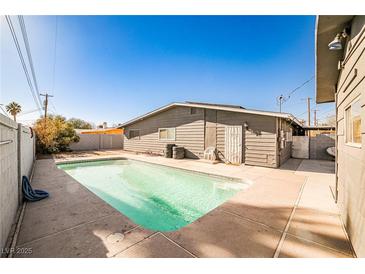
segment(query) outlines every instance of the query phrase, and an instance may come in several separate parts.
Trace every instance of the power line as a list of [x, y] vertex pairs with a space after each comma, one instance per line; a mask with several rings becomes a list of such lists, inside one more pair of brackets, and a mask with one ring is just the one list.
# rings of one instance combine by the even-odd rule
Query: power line
[[33, 61], [29, 44], [29, 41], [25, 24], [24, 19], [22, 15], [18, 15], [18, 19], [21, 30], [22, 35], [26, 51], [32, 75], [34, 85], [39, 103], [42, 104], [41, 97], [40, 99], [39, 92], [38, 84], [35, 72]]
[[51, 100], [50, 103], [55, 112], [57, 113], [57, 110], [53, 102]]
[[6, 111], [4, 110], [2, 106], [4, 105], [2, 104], [0, 104], [0, 108], [5, 115], [10, 118], [10, 117]]
[[307, 80], [297, 87], [292, 90], [285, 96], [282, 93], [281, 95], [277, 97], [277, 104], [279, 105], [280, 111], [281, 113], [281, 109], [283, 104], [284, 103], [289, 100], [292, 94], [293, 94], [307, 84], [313, 80], [315, 76], [313, 76]]
[[23, 111], [19, 114], [17, 115], [20, 116], [21, 116], [35, 112], [39, 110], [43, 110], [41, 109], [35, 109], [31, 110], [23, 112]]
[[53, 67], [52, 84], [52, 92], [54, 95], [55, 85], [55, 74], [56, 66], [57, 48], [57, 44], [58, 26], [58, 18], [56, 15], [55, 32], [54, 49]]
[[289, 99], [291, 95], [304, 86], [313, 80], [315, 76], [312, 76], [312, 77], [304, 82], [299, 86], [294, 89], [290, 92], [288, 94], [288, 99]]
[[[14, 42], [18, 53], [19, 58], [20, 58], [23, 69], [32, 95], [34, 101], [38, 108], [41, 108], [41, 106], [37, 98], [38, 98], [36, 94], [35, 93], [26, 65], [24, 59], [15, 31], [10, 16], [6, 15], [5, 16], [6, 20], [8, 25]], [[40, 113], [41, 115], [41, 110]]]

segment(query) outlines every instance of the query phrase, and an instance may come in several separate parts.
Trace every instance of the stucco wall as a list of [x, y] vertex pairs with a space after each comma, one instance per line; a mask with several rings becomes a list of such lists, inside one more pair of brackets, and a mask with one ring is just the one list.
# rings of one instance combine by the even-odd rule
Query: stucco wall
[[[346, 228], [356, 253], [360, 257], [365, 257], [365, 79], [365, 16], [356, 16], [352, 22], [351, 35], [346, 45], [343, 65], [337, 85], [336, 101], [337, 113], [337, 166], [338, 202]], [[346, 133], [345, 124], [345, 108], [360, 95], [361, 109], [361, 123], [362, 143], [360, 148], [346, 143], [345, 137]]]
[[28, 128], [19, 125], [4, 115], [0, 114], [0, 140], [2, 143], [0, 146], [0, 224], [0, 248], [4, 247], [15, 218], [17, 210], [22, 198], [21, 193], [21, 176], [24, 175], [29, 176], [32, 168], [34, 157], [34, 138], [30, 138], [30, 132]]

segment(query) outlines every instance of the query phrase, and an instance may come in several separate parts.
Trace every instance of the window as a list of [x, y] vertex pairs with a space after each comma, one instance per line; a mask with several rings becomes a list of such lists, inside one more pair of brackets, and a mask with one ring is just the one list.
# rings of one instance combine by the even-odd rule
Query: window
[[346, 128], [346, 143], [361, 145], [361, 106], [360, 101], [361, 100], [357, 99], [345, 110]]
[[129, 130], [129, 139], [140, 139], [140, 131], [138, 130]]
[[159, 128], [159, 140], [175, 140], [175, 128]]
[[190, 114], [193, 115], [197, 113], [197, 109], [193, 107], [191, 107], [190, 110]]

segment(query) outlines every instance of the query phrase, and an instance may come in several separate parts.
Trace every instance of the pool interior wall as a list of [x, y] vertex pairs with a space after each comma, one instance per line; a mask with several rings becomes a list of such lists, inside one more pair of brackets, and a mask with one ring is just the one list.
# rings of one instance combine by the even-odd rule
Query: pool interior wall
[[68, 163], [62, 163], [57, 165], [84, 186], [137, 224], [147, 229], [159, 231], [172, 231], [177, 230], [196, 220], [226, 201], [239, 191], [248, 187], [249, 183], [236, 179], [217, 176], [201, 173], [128, 159], [121, 159], [117, 160], [104, 160]]

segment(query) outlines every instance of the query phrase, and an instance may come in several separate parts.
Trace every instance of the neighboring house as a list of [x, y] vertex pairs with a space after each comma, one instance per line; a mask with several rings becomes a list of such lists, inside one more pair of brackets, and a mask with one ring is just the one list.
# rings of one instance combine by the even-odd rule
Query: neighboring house
[[335, 126], [303, 126], [303, 128], [305, 131], [307, 136], [314, 137], [318, 135], [322, 135], [335, 136]]
[[235, 164], [246, 164], [273, 167], [277, 167], [291, 157], [291, 136], [301, 130], [301, 123], [290, 114], [255, 110], [249, 110], [239, 106], [199, 103], [188, 102], [184, 103], [173, 103], [136, 118], [121, 125], [124, 130], [124, 149], [131, 151], [158, 154], [162, 155], [167, 144], [174, 144], [184, 147], [186, 158], [203, 158], [205, 149], [212, 147], [216, 149], [218, 157], [222, 160]]
[[118, 128], [103, 128], [99, 129], [90, 129], [78, 130], [78, 133], [81, 134], [123, 134], [123, 130]]
[[316, 70], [317, 82], [316, 99], [317, 103], [336, 102], [336, 121], [337, 125], [336, 144], [337, 163], [336, 172], [336, 199], [340, 208], [342, 217], [355, 251], [358, 257], [365, 257], [365, 135], [365, 41], [365, 16], [319, 16], [317, 20], [316, 45]]

